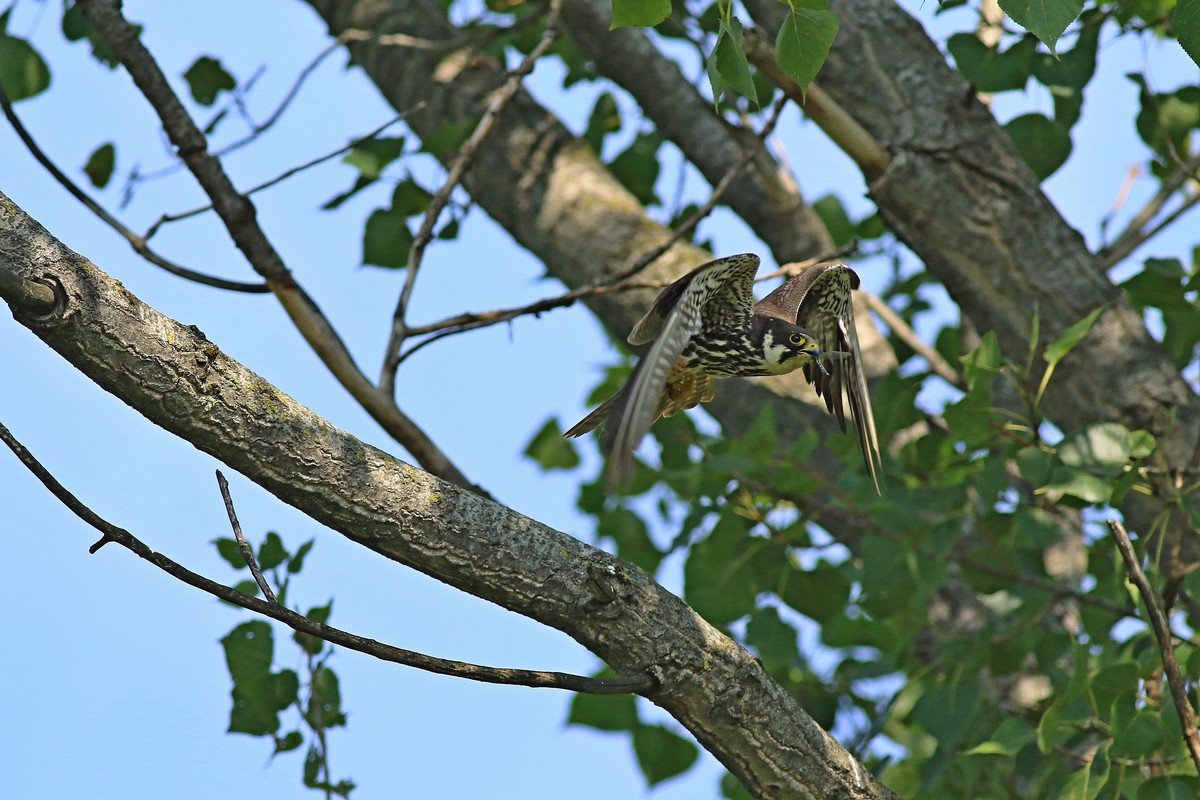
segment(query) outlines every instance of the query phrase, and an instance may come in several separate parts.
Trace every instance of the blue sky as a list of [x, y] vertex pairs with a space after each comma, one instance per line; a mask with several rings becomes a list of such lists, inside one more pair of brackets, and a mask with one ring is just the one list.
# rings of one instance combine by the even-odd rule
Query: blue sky
[[[12, 457], [0, 454], [4, 578], [0, 598], [9, 636], [0, 660], [0, 680], [10, 691], [8, 723], [0, 737], [0, 764], [13, 797], [298, 797], [301, 755], [285, 755], [270, 765], [267, 742], [227, 734], [229, 681], [218, 640], [247, 615], [178, 583], [114, 545], [88, 556], [95, 534], [63, 509]], [[359, 782], [355, 797], [536, 797], [613, 798], [647, 794], [626, 739], [564, 726], [569, 695], [553, 691], [489, 686], [427, 675], [342, 651], [334, 659], [351, 723], [331, 736], [332, 772]], [[549, 415], [574, 423], [612, 351], [586, 310], [573, 308], [453, 338], [417, 354], [400, 372], [399, 403], [470, 476], [517, 510], [588, 541], [592, 530], [574, 507], [574, 479], [542, 473], [519, 453]], [[0, 419], [92, 509], [194, 570], [231, 583], [241, 578], [222, 563], [209, 542], [229, 532], [213, 475], [218, 462], [158, 429], [88, 381], [16, 323], [0, 319]], [[333, 624], [404, 647], [482, 663], [589, 673], [598, 661], [565, 636], [381, 559], [325, 530], [227, 469], [242, 525], [254, 541], [277, 529], [292, 548], [315, 536], [318, 543], [291, 595], [304, 608], [335, 598]], [[180, 281], [145, 263], [51, 180], [2, 126], [0, 189], [55, 234], [156, 308], [184, 323], [198, 325], [219, 347], [340, 427], [392, 453], [398, 449], [325, 373], [270, 297], [229, 294]], [[383, 185], [359, 195], [341, 215], [319, 212], [318, 206], [353, 181], [354, 171], [334, 161], [256, 197], [261, 222], [300, 280], [332, 319], [369, 375], [376, 373], [402, 274], [359, 267], [361, 223], [390, 193]], [[98, 143], [116, 141], [119, 176], [139, 160], [145, 171], [169, 163], [153, 115], [122, 73], [98, 70], [82, 44], [66, 45], [58, 33], [58, 4], [19, 2], [8, 30], [31, 39], [53, 67], [52, 90], [17, 107], [43, 147], [74, 177]], [[125, 3], [128, 17], [146, 24], [145, 39], [169, 75], [178, 77], [200, 54], [212, 54], [242, 80], [266, 63], [253, 108], [264, 117], [298, 69], [325, 46], [323, 26], [302, 3], [264, 0], [254, 3]], [[1142, 156], [1130, 124], [1137, 91], [1121, 75], [1147, 58], [1136, 43], [1117, 43], [1088, 99], [1072, 159], [1046, 189], [1090, 242], [1133, 161]], [[456, 242], [431, 246], [411, 306], [414, 321], [505, 306], [556, 293], [540, 264], [476, 209]], [[239, 186], [247, 187], [363, 133], [392, 116], [372, 87], [337, 54], [326, 61], [275, 131], [225, 161]], [[789, 109], [779, 132], [810, 198], [835, 190], [858, 216], [869, 208], [860, 176], [814, 127]], [[196, 269], [235, 278], [254, 277], [213, 219], [204, 217], [166, 228], [154, 241], [160, 251]], [[119, 217], [142, 231], [161, 213], [198, 206], [203, 198], [184, 174], [145, 185]], [[599, 87], [582, 87], [563, 97], [549, 64], [532, 78], [533, 91], [580, 130]], [[708, 758], [699, 769], [653, 792], [661, 800], [712, 796], [721, 768]], [[764, 248], [723, 211], [704, 225], [722, 254]], [[1151, 61], [1161, 90], [1197, 78], [1194, 65], [1174, 54]], [[1049, 99], [1034, 92], [1002, 99], [1000, 116], [1050, 108]], [[1178, 231], [1138, 254], [1186, 256], [1190, 241]], [[878, 289], [885, 269], [859, 266], [867, 285]], [[280, 643], [281, 665], [298, 666], [299, 655]], [[703, 199], [704, 184], [689, 175], [686, 193]], [[1154, 188], [1145, 179], [1135, 187], [1133, 206]], [[99, 198], [116, 212], [119, 192], [111, 188]], [[413, 165], [426, 184], [438, 178], [428, 165]], [[594, 448], [586, 444], [587, 469], [595, 470]], [[667, 174], [660, 185], [669, 197], [675, 180]], [[951, 30], [969, 26], [962, 15], [950, 20]]]

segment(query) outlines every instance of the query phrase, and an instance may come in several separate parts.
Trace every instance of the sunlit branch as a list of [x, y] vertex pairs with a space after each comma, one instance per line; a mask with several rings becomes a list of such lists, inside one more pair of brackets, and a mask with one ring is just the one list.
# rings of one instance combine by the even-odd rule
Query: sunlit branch
[[1174, 195], [1191, 181], [1200, 180], [1200, 154], [1197, 154], [1166, 177], [1157, 192], [1133, 218], [1112, 243], [1101, 248], [1097, 256], [1098, 261], [1105, 270], [1119, 263], [1136, 249], [1175, 221], [1200, 201], [1200, 193], [1185, 194], [1185, 198], [1179, 206], [1156, 223], [1151, 224]]

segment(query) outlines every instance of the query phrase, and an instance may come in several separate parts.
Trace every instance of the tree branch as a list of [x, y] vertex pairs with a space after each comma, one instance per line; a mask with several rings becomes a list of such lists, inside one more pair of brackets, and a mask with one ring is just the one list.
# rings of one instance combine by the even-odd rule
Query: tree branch
[[1137, 587], [1147, 608], [1151, 626], [1158, 643], [1171, 694], [1181, 721], [1182, 734], [1198, 773], [1200, 773], [1200, 735], [1197, 730], [1196, 714], [1188, 697], [1186, 683], [1181, 673], [1175, 656], [1173, 639], [1168, 620], [1146, 576], [1123, 524], [1119, 520], [1109, 519], [1107, 525], [1126, 564], [1129, 577]]
[[138, 29], [123, 18], [118, 0], [80, 0], [78, 5], [114, 52], [158, 115], [171, 142], [213, 204], [213, 208], [253, 268], [267, 280], [267, 284], [314, 352], [360, 405], [425, 468], [457, 484], [479, 491], [434, 443], [391, 399], [365, 378], [338, 333], [313, 300], [297, 282], [255, 219], [256, 212], [249, 198], [238, 192], [217, 158], [208, 152], [206, 139], [172, 89], [151, 54], [138, 39]]
[[[490, 667], [435, 657], [389, 645], [314, 621], [279, 604], [262, 577], [251, 553], [246, 557], [267, 599], [262, 601], [191, 571], [164, 555], [155, 551], [128, 531], [104, 520], [70, 492], [0, 423], [0, 438], [40, 482], [75, 515], [102, 533], [102, 538], [88, 549], [94, 554], [107, 543], [119, 544], [178, 580], [227, 602], [276, 620], [299, 632], [387, 661], [439, 674], [489, 683], [544, 688], [555, 688], [590, 694], [624, 694], [651, 691], [657, 682], [651, 675], [628, 675], [605, 679], [591, 678], [565, 673]], [[218, 469], [217, 474], [229, 513], [240, 543], [248, 549], [233, 512], [227, 484]]]
[[539, 42], [508, 76], [504, 83], [493, 95], [482, 118], [472, 134], [461, 148], [444, 182], [432, 199], [409, 251], [404, 284], [393, 317], [393, 325], [385, 350], [384, 362], [379, 383], [380, 389], [389, 395], [394, 395], [396, 371], [401, 360], [400, 351], [407, 334], [406, 314], [426, 246], [432, 239], [434, 226], [452, 193], [474, 161], [479, 149], [492, 133], [504, 110], [520, 88], [524, 79], [533, 69], [538, 59], [548, 51], [558, 36], [558, 23], [563, 0], [551, 0], [544, 33]]
[[[631, 28], [610, 29], [612, 6], [610, 0], [564, 0], [563, 21], [582, 52], [595, 64], [597, 71], [628, 91], [658, 132], [674, 144], [714, 187], [732, 177], [722, 199], [768, 245], [777, 263], [799, 261], [829, 249], [834, 245], [820, 217], [807, 205], [792, 175], [772, 156], [762, 136], [730, 124], [715, 111], [713, 103], [685, 76], [678, 65], [659, 50], [643, 30]], [[744, 159], [752, 168], [734, 167]]]
[[133, 249], [146, 260], [172, 274], [197, 283], [226, 290], [250, 293], [265, 293], [270, 291], [266, 284], [232, 281], [204, 274], [176, 264], [157, 254], [148, 244], [149, 236], [139, 236], [127, 227], [96, 202], [64, 173], [57, 166], [41, 148], [17, 115], [6, 92], [0, 86], [0, 107], [16, 133], [30, 153], [57, 182], [90, 211], [129, 242]]
[[243, 533], [235, 511], [228, 483], [219, 468], [216, 473], [219, 488], [235, 538], [244, 560], [265, 599], [272, 604], [277, 604], [277, 600], [269, 584], [263, 576], [253, 552]]
[[89, 377], [150, 420], [224, 462], [302, 512], [365, 547], [465, 591], [565, 632], [623, 674], [651, 673], [660, 683], [645, 695], [684, 725], [758, 797], [782, 799], [806, 795], [865, 799], [894, 797], [808, 716], [793, 696], [771, 678], [751, 654], [717, 630], [638, 568], [574, 538], [403, 463], [341, 431], [223, 353], [200, 332], [161, 315], [50, 236], [6, 198], [0, 197], [7, 213], [0, 216], [0, 270], [51, 277], [61, 285], [61, 310], [51, 318], [16, 318]]

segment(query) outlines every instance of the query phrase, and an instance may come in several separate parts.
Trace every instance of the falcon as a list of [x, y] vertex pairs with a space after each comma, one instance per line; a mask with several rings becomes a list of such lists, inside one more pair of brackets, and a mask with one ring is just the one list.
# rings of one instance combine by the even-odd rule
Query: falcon
[[801, 369], [845, 432], [846, 428], [846, 396], [865, 464], [878, 492], [880, 455], [853, 314], [851, 290], [859, 286], [858, 274], [840, 262], [824, 262], [806, 268], [755, 304], [752, 289], [760, 259], [754, 254], [740, 254], [706, 263], [666, 287], [627, 338], [632, 346], [652, 342], [625, 386], [564, 434], [567, 438], [583, 435], [611, 418], [606, 427], [604, 446], [609, 455], [609, 491], [626, 484], [632, 472], [633, 452], [654, 421], [713, 399], [716, 377], [781, 375]]

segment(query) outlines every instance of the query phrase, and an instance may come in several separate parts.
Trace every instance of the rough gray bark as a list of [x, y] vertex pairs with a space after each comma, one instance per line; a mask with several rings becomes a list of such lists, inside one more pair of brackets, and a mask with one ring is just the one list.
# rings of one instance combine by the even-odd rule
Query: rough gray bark
[[[977, 101], [916, 20], [890, 0], [836, 0], [831, 5], [841, 23], [840, 32], [817, 83], [887, 149], [893, 161], [884, 175], [870, 184], [870, 194], [889, 226], [924, 262], [980, 331], [994, 331], [1006, 355], [1021, 359], [1030, 347], [1033, 309], [1039, 310], [1042, 346], [1096, 308], [1110, 304], [1088, 336], [1058, 368], [1043, 401], [1049, 417], [1066, 431], [1108, 419], [1154, 432], [1172, 466], [1188, 466], [1200, 443], [1200, 401], [1185, 383], [1163, 347], [1148, 334], [1140, 316], [1107, 277], [1081, 237], [1058, 213], [987, 108]], [[747, 0], [755, 19], [771, 32], [778, 29], [787, 8], [773, 0]]]
[[[647, 215], [645, 209], [606, 169], [589, 147], [525, 92], [519, 92], [507, 108], [495, 130], [479, 152], [463, 183], [476, 202], [520, 243], [545, 263], [548, 273], [573, 289], [616, 275], [671, 234]], [[503, 81], [503, 66], [477, 52], [380, 45], [377, 37], [396, 32], [431, 41], [461, 41], [458, 30], [447, 22], [444, 9], [436, 0], [360, 0], [353, 2], [306, 0], [326, 21], [333, 37], [355, 29], [371, 35], [348, 46], [356, 60], [392, 107], [403, 110], [426, 104], [405, 120], [422, 139], [445, 126], [479, 118], [489, 93]], [[815, 428], [823, 438], [843, 435], [829, 415], [797, 401], [813, 402], [815, 395], [803, 382], [772, 379], [769, 386], [751, 381], [724, 381], [709, 409], [732, 436], [746, 430], [764, 406], [772, 407], [781, 440], [790, 441]], [[585, 301], [613, 337], [622, 341], [653, 300], [652, 290], [602, 294]], [[677, 243], [642, 274], [650, 280], [673, 280], [713, 256], [687, 243]], [[810, 466], [834, 480], [846, 469], [840, 458], [821, 446], [809, 457]], [[882, 340], [863, 331], [867, 365], [894, 366]], [[831, 530], [840, 530], [847, 522], [821, 496], [812, 496], [810, 508]]]
[[[513, 511], [407, 465], [337, 429], [223, 353], [194, 326], [184, 326], [140, 302], [117, 281], [49, 235], [7, 197], [0, 196], [0, 290], [24, 279], [55, 287], [57, 304], [49, 314], [12, 305], [14, 317], [91, 379], [155, 423], [218, 458], [309, 516], [376, 552], [478, 596], [562, 630], [622, 672], [652, 672], [661, 682], [647, 697], [674, 715], [758, 797], [880, 798], [893, 796], [816, 724], [748, 652], [707, 623], [638, 568]], [[18, 303], [22, 295], [9, 291], [6, 301]]]
[[747, 147], [756, 151], [755, 159], [730, 186], [723, 200], [769, 246], [776, 261], [781, 264], [815, 257], [832, 249], [832, 242], [819, 216], [806, 204], [796, 184], [756, 138], [733, 128], [715, 113], [712, 102], [701, 95], [675, 63], [664, 55], [641, 29], [624, 28], [611, 31], [612, 0], [564, 0], [562, 17], [572, 37], [599, 72], [630, 93], [660, 134], [677, 145], [686, 157], [714, 187], [733, 168]]

